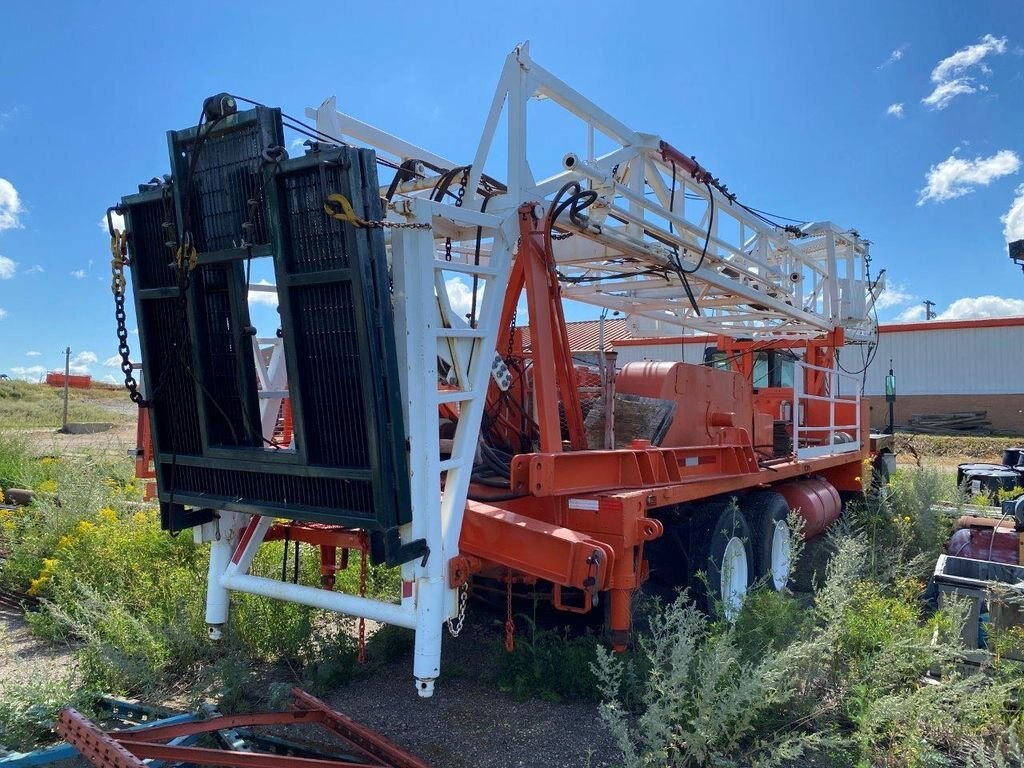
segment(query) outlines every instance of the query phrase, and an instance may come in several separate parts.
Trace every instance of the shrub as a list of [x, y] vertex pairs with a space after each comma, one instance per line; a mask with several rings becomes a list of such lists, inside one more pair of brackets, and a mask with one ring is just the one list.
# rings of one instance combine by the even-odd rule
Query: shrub
[[[355, 643], [334, 614], [252, 595], [233, 594], [231, 622], [221, 643], [209, 644], [205, 622], [205, 577], [208, 565], [208, 547], [196, 545], [188, 532], [175, 537], [160, 529], [157, 508], [124, 503], [139, 498], [130, 460], [110, 462], [87, 456], [64, 459], [20, 460], [20, 443], [3, 441], [0, 434], [0, 466], [27, 467], [54, 493], [39, 496], [31, 507], [0, 511], [0, 526], [8, 556], [0, 571], [0, 583], [11, 589], [24, 590], [42, 599], [42, 610], [27, 616], [34, 631], [53, 640], [67, 640], [76, 644], [81, 682], [91, 688], [122, 694], [143, 695], [178, 693], [189, 697], [202, 690], [232, 706], [241, 706], [243, 695], [260, 698], [264, 692], [246, 682], [250, 675], [226, 659], [241, 659], [245, 663], [286, 661], [302, 683], [320, 692], [350, 678], [355, 666]], [[253, 566], [253, 573], [279, 579], [285, 548], [282, 541], [262, 546]], [[367, 593], [397, 595], [398, 569], [368, 569]], [[299, 583], [320, 584], [319, 560], [306, 547], [299, 564]], [[350, 569], [338, 574], [338, 588], [358, 592], [359, 569], [358, 556]], [[293, 575], [294, 554], [290, 547], [289, 577]]]
[[550, 701], [575, 700], [597, 701], [599, 697], [597, 681], [592, 670], [592, 663], [596, 649], [602, 643], [593, 633], [575, 634], [566, 627], [560, 630], [539, 628], [534, 618], [520, 614], [516, 617], [527, 626], [527, 632], [516, 634], [514, 649], [510, 652], [506, 650], [503, 642], [495, 649], [493, 678], [499, 689], [520, 701], [535, 697]]
[[[805, 609], [790, 595], [757, 590], [750, 594], [733, 628], [723, 622], [711, 622], [682, 597], [650, 619], [650, 631], [639, 643], [650, 670], [635, 706], [621, 695], [626, 667], [620, 659], [599, 649], [595, 666], [602, 692], [601, 718], [614, 735], [624, 766], [779, 765], [802, 754], [816, 764], [859, 766], [1018, 765], [1024, 758], [1019, 746], [1024, 727], [1019, 703], [1024, 681], [1019, 663], [997, 658], [988, 674], [962, 675], [964, 652], [960, 638], [967, 606], [954, 600], [945, 602], [943, 610], [929, 615], [921, 598], [923, 583], [876, 562], [892, 554], [865, 530], [840, 530], [830, 535], [835, 553], [811, 605]], [[891, 538], [889, 545], [909, 547], [908, 539]]]
[[783, 732], [771, 726], [779, 709], [794, 695], [794, 688], [779, 657], [770, 653], [758, 662], [745, 662], [736, 643], [735, 630], [723, 624], [717, 633], [684, 593], [660, 614], [652, 616], [648, 635], [640, 637], [638, 653], [646, 660], [650, 675], [641, 683], [642, 689], [635, 712], [625, 705], [622, 698], [625, 670], [624, 661], [599, 647], [594, 671], [602, 693], [601, 717], [615, 739], [625, 767], [776, 765], [799, 756], [808, 744], [818, 744], [817, 736]]
[[863, 499], [848, 505], [847, 522], [849, 530], [865, 533], [867, 546], [867, 561], [871, 577], [883, 582], [905, 577], [927, 577], [951, 532], [952, 522], [950, 517], [936, 506], [940, 501], [962, 503], [963, 499], [952, 478], [934, 469], [898, 470], [885, 492], [869, 491]]
[[32, 750], [41, 742], [51, 741], [54, 737], [52, 727], [60, 709], [70, 705], [87, 716], [92, 714], [92, 705], [96, 697], [94, 693], [75, 684], [70, 674], [57, 677], [34, 675], [23, 681], [0, 685], [0, 743], [8, 749], [20, 751]]

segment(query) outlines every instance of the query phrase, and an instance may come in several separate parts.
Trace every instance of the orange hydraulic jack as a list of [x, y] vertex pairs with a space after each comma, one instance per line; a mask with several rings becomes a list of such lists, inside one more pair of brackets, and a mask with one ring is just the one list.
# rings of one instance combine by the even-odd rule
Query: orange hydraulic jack
[[[750, 471], [745, 452], [740, 459], [734, 450], [704, 450], [706, 456], [689, 462], [643, 443], [621, 451], [587, 451], [586, 433], [555, 266], [548, 237], [552, 221], [538, 219], [531, 204], [519, 208], [520, 244], [505, 297], [500, 327], [513, 332], [516, 305], [525, 288], [531, 335], [532, 391], [538, 453], [521, 453], [513, 460], [511, 489], [515, 497], [485, 503], [468, 502], [460, 539], [461, 557], [452, 563], [449, 576], [451, 586], [462, 585], [473, 572], [503, 572], [551, 581], [556, 608], [583, 613], [596, 605], [599, 592], [609, 593], [608, 627], [614, 647], [624, 650], [629, 636], [631, 596], [644, 578], [643, 544], [662, 535], [662, 524], [635, 508], [625, 515], [621, 505], [604, 505], [595, 500], [569, 498], [601, 489], [631, 487], [652, 483], [678, 481], [690, 471], [705, 476], [719, 472]], [[497, 411], [505, 402], [493, 386], [489, 400], [490, 410]], [[583, 591], [582, 601], [570, 602], [563, 591], [567, 588]], [[509, 413], [528, 413], [528, 403], [512, 403]], [[488, 496], [486, 488], [478, 488], [473, 495]], [[494, 427], [499, 439], [505, 436], [501, 425]]]

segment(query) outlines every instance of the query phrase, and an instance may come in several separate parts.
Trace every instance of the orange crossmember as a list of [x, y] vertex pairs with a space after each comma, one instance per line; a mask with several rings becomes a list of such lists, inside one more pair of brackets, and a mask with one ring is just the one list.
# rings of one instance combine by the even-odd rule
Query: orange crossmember
[[616, 553], [612, 546], [582, 533], [482, 503], [469, 501], [466, 508], [459, 544], [461, 552], [520, 571], [563, 586], [600, 591], [606, 588], [615, 562]]
[[759, 472], [756, 458], [748, 441], [727, 444], [670, 448], [646, 448], [627, 450], [523, 454], [515, 457], [512, 464], [511, 485], [514, 492], [530, 494], [537, 497], [589, 493], [612, 490], [637, 489], [736, 476], [748, 477]]

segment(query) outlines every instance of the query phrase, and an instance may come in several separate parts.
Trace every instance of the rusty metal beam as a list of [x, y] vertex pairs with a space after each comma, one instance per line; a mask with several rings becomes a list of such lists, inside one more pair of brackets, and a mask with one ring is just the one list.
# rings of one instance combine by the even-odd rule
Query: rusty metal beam
[[[328, 707], [325, 703], [297, 688], [293, 688], [294, 711], [216, 717], [202, 721], [155, 727], [145, 731], [105, 732], [72, 708], [61, 711], [55, 730], [97, 768], [145, 768], [145, 760], [153, 759], [176, 763], [223, 766], [227, 768], [428, 768], [427, 764], [396, 746], [379, 734]], [[160, 743], [164, 740], [240, 727], [315, 724], [330, 732], [358, 757], [359, 762], [194, 747]]]

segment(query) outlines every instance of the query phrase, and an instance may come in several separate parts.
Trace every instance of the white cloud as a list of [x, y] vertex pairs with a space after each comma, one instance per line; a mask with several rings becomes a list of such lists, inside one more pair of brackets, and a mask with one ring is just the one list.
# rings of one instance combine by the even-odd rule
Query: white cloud
[[8, 313], [6, 309], [0, 308], [0, 320], [4, 320], [8, 317]]
[[41, 352], [33, 350], [31, 350], [26, 353], [26, 356], [31, 357], [36, 357], [41, 356]]
[[248, 294], [248, 302], [251, 306], [260, 304], [274, 307], [278, 307], [278, 297], [276, 292], [276, 288], [273, 290], [264, 290], [254, 289], [254, 286], [273, 286], [267, 279], [261, 279], [249, 287]]
[[[460, 318], [465, 319], [471, 313], [473, 305], [473, 293], [471, 285], [459, 278], [451, 278], [445, 281], [449, 300], [453, 310]], [[479, 316], [480, 306], [484, 290], [482, 285], [478, 287], [476, 309]]]
[[84, 279], [86, 276], [86, 271], [83, 269], [79, 269], [68, 273], [77, 279]]
[[[125, 228], [123, 215], [111, 211], [111, 220], [115, 229], [123, 232]], [[101, 218], [98, 223], [99, 228], [104, 232], [108, 232], [108, 226], [106, 214], [104, 214]]]
[[6, 127], [6, 125], [17, 117], [22, 112], [27, 108], [16, 104], [13, 108], [0, 111], [0, 130]]
[[1016, 190], [1016, 197], [1011, 205], [1010, 209], [1000, 219], [1004, 226], [1003, 234], [1008, 243], [1018, 240], [1024, 239], [1024, 185], [1019, 185]]
[[16, 273], [17, 263], [8, 257], [0, 256], [0, 279], [10, 279], [14, 277]]
[[917, 301], [919, 297], [908, 292], [903, 285], [898, 284], [894, 284], [886, 287], [876, 302], [875, 307], [879, 310], [884, 310], [903, 305], [913, 301]]
[[933, 71], [931, 77], [934, 82], [946, 81], [962, 74], [972, 66], [979, 64], [990, 54], [1005, 54], [1007, 43], [1007, 38], [997, 38], [990, 34], [985, 34], [978, 43], [961, 48], [953, 54], [940, 62]]
[[45, 367], [40, 365], [26, 367], [22, 366], [17, 366], [10, 368], [11, 372], [17, 377], [27, 381], [35, 382], [41, 380], [46, 372]]
[[106, 359], [103, 363], [103, 367], [114, 368], [119, 368], [121, 363], [121, 358], [117, 355], [112, 355]]
[[70, 358], [69, 369], [70, 373], [77, 375], [87, 375], [91, 374], [89, 366], [96, 363], [98, 359], [96, 353], [89, 351], [81, 351]]
[[[973, 297], [965, 297], [955, 300], [943, 311], [935, 316], [932, 320], [939, 321], [968, 320], [1024, 315], [1024, 299], [1008, 298], [991, 295]], [[920, 303], [906, 309], [893, 320], [897, 323], [925, 321], [925, 309]]]
[[971, 70], [975, 68], [984, 75], [991, 74], [991, 70], [983, 60], [990, 55], [999, 55], [1005, 53], [1007, 46], [1007, 38], [997, 38], [987, 33], [979, 42], [960, 49], [938, 63], [931, 74], [931, 81], [935, 84], [932, 92], [921, 102], [935, 110], [945, 109], [953, 99], [960, 95], [974, 93], [978, 90], [987, 90], [986, 86], [977, 84]]
[[0, 177], [0, 232], [5, 230], [18, 228], [22, 227], [18, 215], [24, 211], [19, 194], [11, 182], [4, 178]]
[[987, 158], [977, 157], [973, 160], [966, 160], [952, 154], [945, 160], [936, 165], [931, 166], [926, 177], [926, 184], [917, 203], [919, 206], [930, 200], [941, 202], [959, 197], [971, 193], [976, 185], [986, 186], [997, 179], [1017, 172], [1021, 166], [1020, 156], [1010, 150], [1002, 150]]
[[40, 265], [37, 264], [23, 271], [24, 274], [31, 274], [42, 273], [45, 269]]
[[889, 105], [886, 111], [887, 115], [895, 117], [899, 119], [903, 118], [904, 114], [904, 107], [903, 103], [894, 103]]
[[956, 300], [944, 311], [937, 316], [935, 320], [961, 320], [1024, 315], [1024, 299], [1005, 298], [992, 295], [974, 297], [965, 297]]
[[948, 82], [939, 84], [928, 97], [922, 99], [922, 103], [934, 109], [940, 110], [945, 109], [952, 100], [958, 95], [969, 94], [976, 92], [976, 88], [969, 84], [967, 80], [955, 80]]
[[919, 304], [906, 309], [894, 318], [894, 322], [899, 323], [915, 322], [924, 320], [925, 316], [925, 308]]
[[883, 69], [901, 60], [908, 46], [907, 44], [903, 44], [892, 51], [887, 59], [881, 64], [877, 66], [877, 69]]

